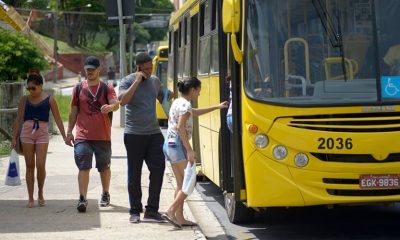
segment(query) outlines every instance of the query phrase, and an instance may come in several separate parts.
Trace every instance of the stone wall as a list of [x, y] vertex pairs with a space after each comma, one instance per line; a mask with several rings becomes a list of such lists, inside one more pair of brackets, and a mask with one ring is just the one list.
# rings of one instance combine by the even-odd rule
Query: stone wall
[[[20, 97], [23, 95], [24, 86], [24, 82], [15, 82], [13, 83], [0, 83], [0, 109], [6, 109], [17, 108]], [[4, 113], [0, 112], [0, 127], [5, 130], [12, 136], [12, 131], [13, 125], [15, 121], [17, 113]], [[0, 140], [2, 141], [6, 139], [4, 135], [0, 133]]]

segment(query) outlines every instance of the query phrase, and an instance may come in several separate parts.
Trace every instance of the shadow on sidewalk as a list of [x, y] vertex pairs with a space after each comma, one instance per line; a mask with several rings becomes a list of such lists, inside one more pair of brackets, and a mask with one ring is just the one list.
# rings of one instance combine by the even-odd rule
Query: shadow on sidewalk
[[[62, 232], [87, 230], [101, 227], [100, 214], [99, 209], [107, 209], [105, 208], [99, 208], [97, 199], [88, 199], [88, 208], [86, 213], [78, 213], [76, 209], [77, 200], [46, 200], [46, 207], [38, 207], [36, 200], [35, 203], [35, 207], [30, 209], [26, 208], [27, 200], [0, 200], [0, 217], [0, 233], [12, 233], [45, 232]], [[123, 207], [115, 206], [118, 212], [122, 211], [126, 212], [128, 209], [120, 209]], [[113, 211], [113, 209], [109, 207], [108, 211]]]

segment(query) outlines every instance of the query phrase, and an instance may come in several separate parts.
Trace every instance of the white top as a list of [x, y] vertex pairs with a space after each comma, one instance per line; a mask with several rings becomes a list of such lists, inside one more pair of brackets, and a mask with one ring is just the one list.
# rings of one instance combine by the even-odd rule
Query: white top
[[178, 124], [179, 118], [188, 112], [190, 113], [190, 117], [189, 118], [186, 122], [185, 128], [187, 132], [188, 138], [189, 139], [191, 139], [193, 130], [193, 125], [192, 108], [191, 104], [189, 101], [182, 97], [175, 99], [170, 109], [168, 123], [168, 128], [167, 135], [172, 136], [177, 136], [178, 134]]

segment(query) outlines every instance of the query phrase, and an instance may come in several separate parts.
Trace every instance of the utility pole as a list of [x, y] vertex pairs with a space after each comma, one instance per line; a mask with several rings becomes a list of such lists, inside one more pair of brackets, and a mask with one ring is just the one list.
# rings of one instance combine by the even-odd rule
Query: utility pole
[[57, 21], [58, 11], [58, 1], [60, 0], [55, 0], [55, 9], [53, 13], [54, 27], [54, 47], [53, 51], [54, 65], [54, 73], [53, 82], [55, 83], [57, 82], [58, 72], [58, 48], [57, 44], [58, 34], [58, 25]]
[[[123, 19], [122, 2], [121, 0], [117, 0], [118, 10], [118, 18], [120, 34], [120, 82], [125, 75], [126, 64], [125, 61], [126, 45], [125, 47], [126, 40], [125, 27], [124, 29]], [[120, 125], [121, 127], [125, 127], [125, 106], [121, 106], [120, 111]]]

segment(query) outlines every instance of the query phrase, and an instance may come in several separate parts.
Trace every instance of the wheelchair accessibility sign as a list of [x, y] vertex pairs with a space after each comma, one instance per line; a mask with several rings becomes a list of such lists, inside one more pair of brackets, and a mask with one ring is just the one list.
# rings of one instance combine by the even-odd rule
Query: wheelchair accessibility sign
[[382, 76], [381, 79], [382, 98], [400, 98], [400, 76]]

